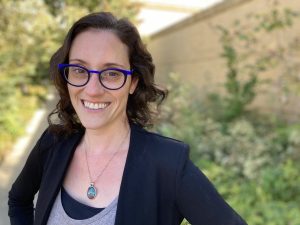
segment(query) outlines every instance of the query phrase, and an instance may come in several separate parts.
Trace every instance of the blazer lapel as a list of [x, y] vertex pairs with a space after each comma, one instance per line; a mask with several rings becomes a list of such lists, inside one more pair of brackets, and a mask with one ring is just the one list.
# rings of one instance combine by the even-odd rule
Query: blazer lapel
[[145, 131], [133, 124], [131, 128], [131, 133], [130, 144], [125, 166], [122, 179], [119, 196], [116, 217], [115, 225], [131, 225], [136, 224], [134, 219], [137, 212], [138, 206], [135, 204], [139, 204], [136, 199], [140, 199], [143, 194], [143, 190], [138, 186], [139, 184], [138, 180], [144, 176], [145, 172], [143, 166], [143, 157], [146, 150], [145, 146], [147, 146], [147, 136]]
[[62, 184], [65, 173], [71, 160], [77, 145], [80, 141], [84, 132], [80, 132], [78, 133], [74, 133], [72, 137], [56, 143], [54, 148], [48, 151], [52, 151], [49, 158], [47, 162], [48, 166], [44, 169], [43, 173], [43, 177], [40, 188], [39, 192], [39, 196], [37, 202], [35, 216], [35, 225], [39, 225], [46, 224], [53, 204]]

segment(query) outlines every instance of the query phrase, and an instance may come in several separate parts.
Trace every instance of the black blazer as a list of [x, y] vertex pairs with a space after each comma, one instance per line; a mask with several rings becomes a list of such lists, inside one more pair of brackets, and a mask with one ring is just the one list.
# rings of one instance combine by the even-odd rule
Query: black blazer
[[[119, 195], [115, 225], [179, 225], [185, 217], [192, 225], [242, 225], [246, 224], [222, 198], [201, 171], [193, 165], [188, 156], [188, 146], [182, 142], [152, 133], [132, 124], [129, 150], [126, 162]], [[63, 137], [58, 138], [46, 130], [41, 137], [32, 151], [21, 173], [14, 183], [9, 193], [9, 214], [12, 225], [46, 225], [55, 199], [61, 187], [67, 169], [75, 150], [85, 131], [80, 131], [67, 138]], [[35, 212], [33, 208], [33, 201], [35, 194], [39, 191]]]

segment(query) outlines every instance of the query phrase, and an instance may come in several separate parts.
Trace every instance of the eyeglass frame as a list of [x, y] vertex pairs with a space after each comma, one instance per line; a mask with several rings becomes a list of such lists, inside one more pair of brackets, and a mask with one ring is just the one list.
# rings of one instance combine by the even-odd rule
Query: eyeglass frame
[[[125, 84], [128, 76], [133, 74], [134, 70], [128, 70], [117, 68], [108, 68], [101, 70], [90, 70], [83, 66], [76, 64], [67, 64], [61, 63], [63, 64], [58, 64], [58, 68], [65, 81], [69, 84], [76, 87], [82, 87], [86, 85], [87, 85], [91, 77], [91, 74], [98, 74], [98, 78], [101, 85], [105, 88], [109, 90], [117, 90], [122, 88]], [[125, 78], [123, 84], [118, 88], [109, 88], [105, 86], [102, 82], [100, 78], [101, 73], [102, 73], [109, 70], [113, 70], [121, 72], [123, 74]], [[64, 72], [64, 69], [68, 67], [78, 67], [86, 71], [87, 71], [88, 77], [87, 81], [82, 85], [75, 85], [71, 83], [70, 83]]]

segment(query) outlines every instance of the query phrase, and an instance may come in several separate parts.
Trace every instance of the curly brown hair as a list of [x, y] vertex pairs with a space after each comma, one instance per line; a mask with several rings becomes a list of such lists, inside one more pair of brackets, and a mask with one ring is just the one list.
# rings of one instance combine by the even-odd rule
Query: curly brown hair
[[[152, 57], [145, 47], [135, 26], [128, 19], [118, 19], [108, 12], [101, 12], [99, 13], [92, 13], [83, 17], [73, 24], [64, 40], [63, 45], [55, 52], [50, 61], [50, 73], [60, 98], [54, 110], [48, 115], [48, 122], [51, 129], [58, 133], [62, 132], [66, 134], [70, 133], [82, 128], [81, 124], [72, 105], [65, 80], [62, 77], [58, 68], [58, 64], [63, 63], [68, 63], [70, 49], [73, 41], [78, 34], [92, 28], [96, 29], [107, 30], [115, 33], [118, 37], [129, 49], [129, 60], [131, 68], [134, 69], [133, 78], [137, 77], [139, 81], [134, 93], [129, 96], [126, 109], [129, 122], [137, 124], [143, 127], [147, 127], [152, 126], [158, 107], [167, 96], [167, 91], [154, 83], [154, 79], [155, 67], [152, 60]], [[57, 114], [58, 120], [54, 123], [53, 116]]]

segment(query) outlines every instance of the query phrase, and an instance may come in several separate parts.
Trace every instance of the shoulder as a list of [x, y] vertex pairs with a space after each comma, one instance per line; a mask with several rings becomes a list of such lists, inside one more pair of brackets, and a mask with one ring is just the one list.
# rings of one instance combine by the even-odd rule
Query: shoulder
[[68, 144], [70, 142], [75, 139], [75, 140], [80, 139], [80, 138], [84, 132], [85, 131], [79, 130], [78, 131], [71, 133], [73, 134], [65, 135], [59, 134], [59, 135], [52, 131], [51, 127], [47, 127], [44, 131], [37, 142], [33, 150], [37, 152], [36, 154], [39, 154], [41, 158], [42, 157], [47, 157], [53, 153], [59, 146]]
[[164, 151], [172, 151], [170, 152], [174, 153], [174, 151], [183, 151], [188, 150], [189, 147], [188, 144], [184, 143], [183, 141], [179, 140], [169, 137], [165, 136], [161, 134], [149, 131], [146, 131], [146, 132], [149, 137], [149, 138], [153, 144], [159, 146], [157, 147], [161, 147]]
[[146, 137], [147, 141], [151, 143], [147, 143], [150, 144], [154, 146], [161, 147], [166, 150], [170, 150], [174, 151], [182, 149], [187, 149], [189, 148], [188, 144], [187, 144], [180, 140], [174, 139], [175, 138], [165, 136], [156, 132], [147, 130], [136, 125], [133, 125], [133, 129], [138, 132], [142, 135]]
[[189, 149], [189, 145], [179, 140], [169, 137], [164, 136], [155, 132], [149, 131], [139, 127], [134, 127], [135, 131], [134, 132], [138, 134], [140, 140], [143, 140], [143, 153], [147, 155], [148, 160], [151, 160], [158, 163], [162, 165], [177, 166], [182, 163], [188, 159]]

